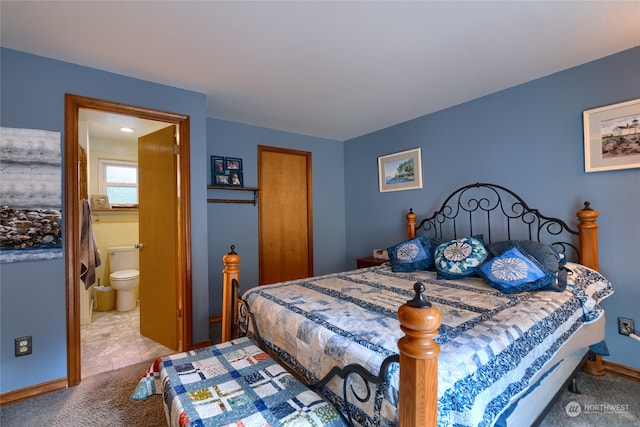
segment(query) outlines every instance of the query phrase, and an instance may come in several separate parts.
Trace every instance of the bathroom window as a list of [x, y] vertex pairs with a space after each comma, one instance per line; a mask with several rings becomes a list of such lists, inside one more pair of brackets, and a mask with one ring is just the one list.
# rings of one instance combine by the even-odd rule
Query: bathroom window
[[138, 166], [136, 162], [121, 161], [113, 160], [99, 160], [99, 181], [100, 193], [108, 195], [110, 205], [113, 207], [138, 207]]

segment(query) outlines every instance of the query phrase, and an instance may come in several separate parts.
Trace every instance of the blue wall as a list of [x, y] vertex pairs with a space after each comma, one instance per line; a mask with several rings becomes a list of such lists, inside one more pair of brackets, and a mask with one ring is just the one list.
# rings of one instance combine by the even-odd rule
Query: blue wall
[[[290, 133], [238, 123], [208, 118], [207, 127], [208, 155], [239, 157], [243, 159], [244, 186], [258, 187], [257, 162], [257, 146], [261, 145], [312, 152], [312, 169], [314, 252], [314, 273], [318, 275], [355, 268], [355, 261], [349, 263], [345, 255], [345, 212], [343, 142]], [[241, 286], [243, 290], [258, 284], [258, 207], [248, 204], [234, 204], [208, 203], [209, 228], [210, 282], [210, 308], [212, 315], [221, 315], [222, 275], [222, 258], [229, 250], [231, 244], [236, 245], [236, 252], [241, 255]], [[209, 198], [252, 198], [252, 193], [243, 194], [233, 191], [209, 190]]]
[[[640, 263], [637, 256], [640, 237], [640, 169], [584, 173], [582, 111], [640, 97], [640, 47], [536, 80], [460, 105], [345, 142], [345, 187], [347, 222], [347, 258], [369, 255], [372, 248], [384, 248], [401, 240], [405, 234], [404, 216], [410, 207], [419, 215], [435, 210], [451, 190], [468, 183], [487, 182], [505, 185], [524, 197], [527, 202], [547, 215], [566, 218], [577, 225], [575, 214], [586, 199], [600, 212], [599, 231], [600, 270], [612, 281], [616, 293], [603, 303], [607, 313], [607, 342], [612, 355], [606, 359], [640, 369], [639, 343], [617, 334], [617, 316], [632, 317], [640, 324]], [[377, 156], [421, 146], [423, 159], [423, 189], [379, 194], [377, 186]]]
[[[241, 255], [242, 283], [244, 289], [257, 283], [257, 206], [206, 203], [206, 197], [237, 198], [205, 189], [210, 180], [210, 155], [241, 157], [243, 161], [245, 186], [257, 186], [257, 144], [313, 152], [314, 256], [316, 275], [353, 268], [357, 257], [370, 255], [372, 248], [383, 248], [399, 241], [405, 233], [404, 215], [410, 206], [420, 214], [434, 210], [451, 189], [470, 182], [487, 181], [508, 186], [546, 214], [571, 219], [586, 199], [600, 212], [600, 270], [613, 281], [616, 293], [604, 302], [608, 317], [607, 338], [612, 361], [640, 368], [637, 358], [638, 343], [617, 334], [616, 317], [621, 316], [640, 319], [640, 292], [636, 242], [640, 237], [640, 168], [585, 174], [583, 170], [582, 111], [640, 97], [640, 48], [636, 48], [361, 137], [342, 142], [289, 133], [205, 117], [205, 95], [6, 49], [0, 50], [1, 100], [1, 126], [60, 131], [64, 140], [64, 93], [70, 93], [190, 115], [191, 121], [191, 164], [193, 247], [193, 341], [207, 339], [207, 317], [220, 314], [222, 257], [233, 243]], [[65, 263], [61, 260], [0, 265], [0, 360], [1, 366], [0, 393], [66, 377], [66, 330]], [[377, 156], [421, 146], [423, 153], [423, 189], [388, 193], [377, 192]], [[35, 348], [31, 356], [13, 357], [13, 338], [32, 334]]]
[[[0, 52], [1, 98], [1, 126], [8, 127], [41, 129], [61, 132], [61, 145], [64, 149], [64, 95], [68, 93], [183, 114], [190, 115], [192, 204], [193, 246], [193, 341], [197, 342], [208, 339], [208, 263], [206, 190], [204, 184], [207, 179], [205, 98], [202, 94], [147, 82], [98, 70], [27, 54], [3, 48]], [[0, 357], [1, 371], [0, 392], [6, 392], [66, 377], [66, 276], [64, 259], [50, 261], [4, 264], [0, 265], [1, 324]], [[33, 355], [14, 358], [14, 337], [33, 335]]]

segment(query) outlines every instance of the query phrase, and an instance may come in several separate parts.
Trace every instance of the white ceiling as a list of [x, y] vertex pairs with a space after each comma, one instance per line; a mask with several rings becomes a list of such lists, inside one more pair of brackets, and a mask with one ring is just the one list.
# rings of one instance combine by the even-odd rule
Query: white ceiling
[[640, 1], [495, 1], [383, 1], [257, 2], [235, 1], [69, 1], [2, 1], [0, 42], [5, 47], [207, 94], [207, 116], [343, 141], [639, 45], [640, 41]]
[[[137, 155], [137, 148], [138, 138], [168, 126], [170, 124], [124, 115], [111, 113], [89, 109], [80, 109], [78, 118], [80, 122], [86, 123], [88, 131], [88, 137], [91, 142], [91, 150], [119, 153], [123, 146], [118, 143], [135, 144], [133, 147], [129, 146], [126, 150], [127, 153], [132, 153]], [[129, 128], [132, 132], [124, 132], [120, 130], [123, 126]]]

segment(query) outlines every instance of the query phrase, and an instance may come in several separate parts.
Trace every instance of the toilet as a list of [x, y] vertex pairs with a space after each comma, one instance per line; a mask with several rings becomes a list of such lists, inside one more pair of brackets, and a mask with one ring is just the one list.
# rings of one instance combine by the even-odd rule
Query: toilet
[[110, 266], [110, 284], [116, 291], [116, 311], [129, 311], [135, 308], [137, 304], [137, 293], [139, 282], [139, 257], [138, 248], [134, 246], [122, 246], [118, 247], [109, 247], [108, 250]]

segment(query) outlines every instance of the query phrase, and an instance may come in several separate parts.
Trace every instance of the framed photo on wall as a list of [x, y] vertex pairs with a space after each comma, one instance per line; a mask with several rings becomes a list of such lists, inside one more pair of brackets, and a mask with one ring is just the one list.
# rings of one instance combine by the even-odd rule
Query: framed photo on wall
[[593, 172], [640, 167], [640, 98], [629, 101], [583, 111], [585, 172]]
[[230, 171], [232, 170], [241, 171], [242, 171], [242, 159], [238, 158], [226, 157], [225, 159], [226, 165], [226, 169]]
[[211, 181], [213, 186], [219, 185], [217, 175], [225, 175], [225, 158], [220, 156], [211, 156], [211, 177], [212, 177]]
[[222, 174], [216, 174], [215, 176], [215, 180], [213, 185], [218, 186], [228, 186], [230, 183], [229, 175], [224, 173]]
[[421, 148], [416, 148], [409, 150], [395, 153], [378, 157], [379, 192], [385, 192], [418, 189], [422, 188]]
[[229, 185], [231, 186], [242, 187], [243, 185], [243, 173], [238, 171], [231, 170], [229, 173], [230, 176], [229, 181]]
[[225, 171], [225, 161], [224, 157], [216, 156], [211, 156], [211, 167], [213, 172], [216, 173], [224, 173]]

